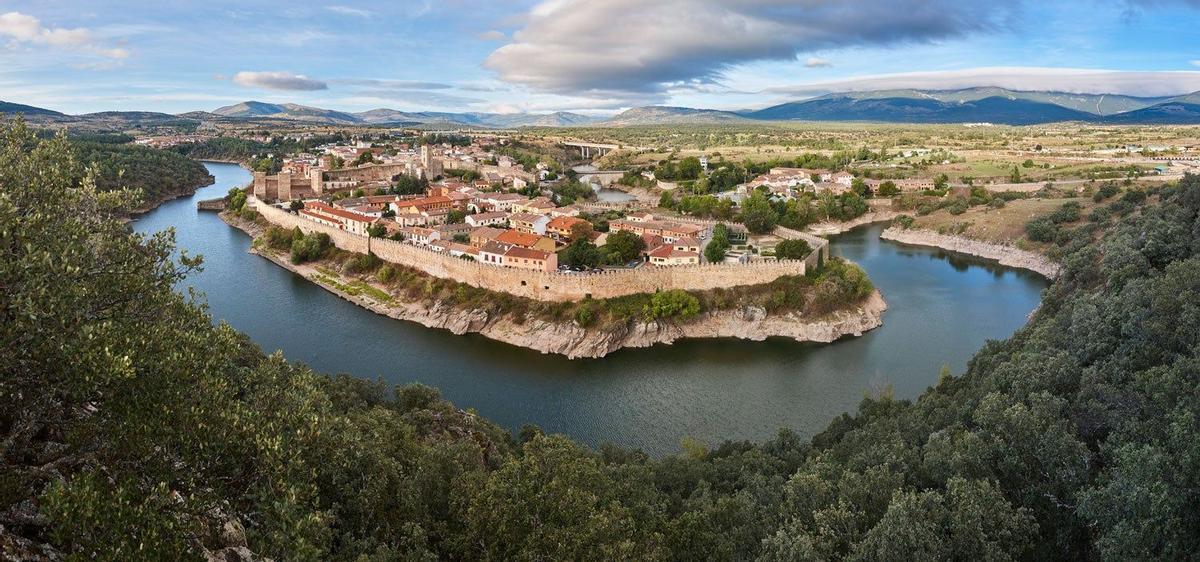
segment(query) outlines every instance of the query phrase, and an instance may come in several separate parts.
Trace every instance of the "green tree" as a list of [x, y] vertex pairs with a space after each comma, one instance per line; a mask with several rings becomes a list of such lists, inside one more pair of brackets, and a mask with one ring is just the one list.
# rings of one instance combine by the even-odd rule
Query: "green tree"
[[784, 259], [801, 260], [805, 259], [812, 253], [812, 249], [806, 240], [798, 239], [788, 239], [778, 243], [775, 248], [775, 254], [778, 259]]
[[882, 197], [893, 197], [899, 195], [900, 191], [894, 182], [890, 180], [881, 183], [877, 194]]
[[646, 248], [645, 240], [640, 236], [628, 231], [617, 231], [609, 234], [603, 248], [607, 257], [605, 261], [611, 264], [623, 264], [637, 259]]
[[768, 233], [773, 230], [778, 220], [778, 215], [767, 199], [760, 193], [756, 192], [741, 204], [741, 221], [751, 233], [758, 234]]
[[602, 260], [602, 256], [598, 248], [589, 240], [585, 238], [580, 238], [572, 241], [567, 247], [560, 251], [559, 256], [560, 263], [572, 267], [585, 267], [590, 268], [598, 266]]

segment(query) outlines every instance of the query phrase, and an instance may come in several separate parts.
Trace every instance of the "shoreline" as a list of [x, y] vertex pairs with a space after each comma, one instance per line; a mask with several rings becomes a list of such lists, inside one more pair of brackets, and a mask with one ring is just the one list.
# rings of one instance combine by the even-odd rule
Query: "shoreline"
[[819, 236], [831, 236], [845, 233], [855, 228], [869, 224], [880, 222], [885, 222], [893, 220], [901, 215], [900, 212], [887, 210], [885, 211], [874, 211], [866, 213], [849, 221], [839, 222], [826, 222], [811, 224], [805, 228], [805, 232]]
[[[758, 307], [744, 307], [705, 313], [696, 319], [685, 323], [662, 321], [634, 321], [618, 330], [608, 331], [581, 327], [572, 321], [555, 322], [537, 319], [518, 319], [508, 315], [494, 316], [483, 310], [460, 310], [438, 303], [392, 301], [382, 302], [366, 295], [351, 294], [338, 286], [345, 278], [331, 279], [314, 264], [293, 264], [285, 258], [252, 246], [248, 251], [269, 260], [344, 299], [378, 314], [452, 332], [457, 335], [473, 333], [498, 341], [548, 354], [559, 354], [571, 359], [600, 358], [621, 349], [650, 347], [657, 344], [670, 344], [681, 339], [726, 338], [760, 341], [773, 337], [782, 337], [799, 342], [830, 343], [847, 336], [859, 336], [882, 325], [882, 315], [888, 306], [877, 289], [855, 308], [831, 313], [816, 319], [803, 318], [791, 313], [775, 316]], [[222, 221], [256, 238], [258, 229], [239, 220], [231, 221], [226, 213], [221, 213]]]
[[931, 230], [913, 228], [908, 230], [893, 226], [884, 230], [880, 235], [881, 239], [904, 244], [933, 247], [948, 251], [956, 252], [996, 261], [1003, 266], [1028, 270], [1036, 273], [1052, 281], [1058, 277], [1062, 269], [1060, 265], [1039, 254], [1011, 246], [970, 239], [960, 236], [941, 234]]

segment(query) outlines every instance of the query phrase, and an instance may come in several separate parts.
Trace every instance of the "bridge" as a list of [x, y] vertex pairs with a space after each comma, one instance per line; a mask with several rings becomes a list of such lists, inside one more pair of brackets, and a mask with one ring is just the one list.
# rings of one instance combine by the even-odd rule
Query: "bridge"
[[621, 149], [620, 145], [582, 142], [578, 141], [563, 141], [562, 144], [567, 147], [578, 149], [584, 158], [600, 157], [611, 151]]

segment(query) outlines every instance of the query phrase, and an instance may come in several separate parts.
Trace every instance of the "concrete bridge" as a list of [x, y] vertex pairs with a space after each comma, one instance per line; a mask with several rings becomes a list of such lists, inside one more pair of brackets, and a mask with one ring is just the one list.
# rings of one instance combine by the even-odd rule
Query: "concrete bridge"
[[582, 157], [587, 158], [600, 157], [611, 151], [621, 149], [620, 145], [582, 142], [578, 141], [563, 141], [562, 144], [567, 147], [578, 149]]

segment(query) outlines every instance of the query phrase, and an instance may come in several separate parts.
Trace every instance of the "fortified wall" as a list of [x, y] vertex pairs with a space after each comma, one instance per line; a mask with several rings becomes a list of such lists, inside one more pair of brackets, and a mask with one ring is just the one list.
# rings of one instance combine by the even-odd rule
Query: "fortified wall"
[[545, 301], [576, 301], [586, 298], [607, 298], [672, 289], [705, 290], [766, 283], [785, 275], [804, 275], [808, 260], [815, 264], [820, 248], [807, 260], [766, 261], [747, 264], [707, 264], [673, 267], [645, 267], [634, 270], [609, 271], [589, 274], [553, 273], [498, 267], [456, 257], [388, 239], [370, 239], [311, 221], [251, 198], [247, 202], [270, 222], [286, 229], [298, 227], [305, 233], [322, 232], [328, 234], [336, 246], [344, 250], [361, 253], [372, 252], [383, 260], [416, 269], [436, 277], [451, 279], [477, 287]]

